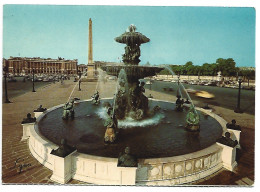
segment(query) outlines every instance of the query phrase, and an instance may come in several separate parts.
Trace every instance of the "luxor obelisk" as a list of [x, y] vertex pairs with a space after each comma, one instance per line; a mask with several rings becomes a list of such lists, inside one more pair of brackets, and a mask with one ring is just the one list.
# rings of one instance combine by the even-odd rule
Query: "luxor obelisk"
[[93, 60], [93, 49], [92, 32], [92, 21], [90, 17], [89, 22], [89, 33], [88, 50], [88, 60], [87, 71], [88, 69], [87, 74], [87, 80], [90, 81], [94, 81], [98, 79], [95, 76], [95, 70], [96, 72], [95, 66]]

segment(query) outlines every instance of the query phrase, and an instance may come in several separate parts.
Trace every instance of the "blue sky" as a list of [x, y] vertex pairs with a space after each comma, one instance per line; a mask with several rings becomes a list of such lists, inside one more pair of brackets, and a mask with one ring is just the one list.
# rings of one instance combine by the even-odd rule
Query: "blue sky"
[[196, 65], [215, 62], [217, 58], [233, 58], [238, 66], [255, 66], [255, 10], [250, 8], [198, 7], [154, 7], [150, 6], [146, 7], [126, 6], [99, 6], [25, 5], [5, 5], [3, 11], [4, 11], [3, 30], [3, 54], [4, 58], [9, 58], [10, 56], [56, 58], [59, 56], [68, 59], [78, 59], [80, 63], [87, 64], [88, 40], [88, 20], [92, 17], [93, 25], [93, 56], [95, 61], [117, 61], [124, 52], [124, 45], [115, 42], [113, 39], [123, 33], [130, 24], [135, 24], [138, 32], [142, 33], [151, 39], [151, 42], [141, 45], [141, 65], [149, 61], [152, 64], [184, 64], [188, 61], [192, 61]]

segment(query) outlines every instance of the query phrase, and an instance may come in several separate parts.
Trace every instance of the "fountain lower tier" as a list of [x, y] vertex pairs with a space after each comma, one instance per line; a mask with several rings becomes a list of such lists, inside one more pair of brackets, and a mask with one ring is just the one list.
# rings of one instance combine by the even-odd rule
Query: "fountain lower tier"
[[141, 66], [133, 65], [118, 65], [116, 66], [105, 66], [101, 68], [108, 73], [107, 74], [119, 77], [120, 72], [124, 71], [122, 72], [126, 75], [122, 82], [119, 78], [119, 89], [116, 95], [115, 104], [114, 108], [117, 119], [124, 119], [129, 116], [136, 120], [140, 120], [148, 116], [149, 116], [148, 103], [148, 98], [143, 94], [145, 91], [143, 85], [140, 86], [139, 79], [143, 79], [145, 77], [149, 76], [153, 76], [164, 68], [156, 67]]

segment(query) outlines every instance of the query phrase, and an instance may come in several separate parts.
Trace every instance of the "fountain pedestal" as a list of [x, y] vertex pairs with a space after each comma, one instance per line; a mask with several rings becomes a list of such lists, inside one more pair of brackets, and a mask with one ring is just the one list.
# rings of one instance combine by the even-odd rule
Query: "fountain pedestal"
[[236, 140], [238, 141], [238, 145], [235, 147], [238, 148], [240, 149], [241, 148], [240, 143], [240, 137], [241, 131], [240, 130], [228, 129], [226, 130], [231, 133], [231, 139]]
[[21, 124], [23, 127], [23, 135], [21, 141], [23, 141], [29, 138], [30, 136], [30, 129], [33, 128], [34, 128], [35, 122], [31, 122], [33, 123], [27, 123]]
[[135, 185], [136, 179], [136, 173], [137, 167], [117, 167], [120, 171], [120, 185]]
[[76, 150], [75, 150], [68, 155], [64, 157], [60, 157], [56, 155], [52, 154], [51, 155], [51, 156], [53, 160], [52, 164], [54, 166], [52, 167], [53, 173], [50, 179], [56, 182], [63, 184], [67, 183], [72, 177], [73, 176], [72, 171], [72, 157]]
[[96, 70], [95, 69], [95, 65], [91, 63], [90, 62], [87, 66], [88, 68], [86, 81], [90, 82], [94, 82], [98, 81], [98, 79], [95, 74]]
[[40, 115], [44, 113], [45, 112], [34, 112], [34, 117], [37, 119]]
[[236, 157], [236, 147], [231, 147], [217, 142], [218, 145], [221, 146], [223, 151], [222, 150], [222, 155], [223, 167], [230, 171], [233, 171], [236, 166], [237, 166]]

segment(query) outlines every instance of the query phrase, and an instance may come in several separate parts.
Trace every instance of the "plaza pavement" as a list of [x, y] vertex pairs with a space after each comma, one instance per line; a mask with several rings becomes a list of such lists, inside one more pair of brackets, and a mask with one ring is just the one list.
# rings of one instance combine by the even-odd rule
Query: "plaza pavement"
[[[2, 108], [2, 171], [2, 183], [7, 184], [19, 183], [38, 184], [57, 184], [50, 180], [52, 172], [39, 163], [30, 153], [27, 141], [21, 141], [22, 131], [21, 120], [25, 118], [27, 113], [33, 114], [33, 110], [42, 104], [44, 108], [48, 108], [65, 103], [68, 99], [74, 87], [75, 88], [71, 98], [76, 97], [82, 99], [80, 100], [89, 99], [94, 93], [96, 88], [99, 90], [101, 98], [112, 97], [115, 91], [115, 81], [109, 81], [104, 84], [100, 83], [98, 87], [96, 82], [85, 82], [81, 83], [81, 91], [78, 91], [78, 88], [72, 80], [66, 80], [62, 85], [59, 81], [54, 84], [50, 84], [36, 90], [36, 92], [28, 92], [20, 96], [10, 99], [14, 103], [8, 104], [3, 103]], [[254, 178], [254, 140], [255, 136], [254, 129], [254, 116], [247, 114], [235, 114], [232, 110], [224, 109], [220, 107], [209, 106], [213, 108], [214, 112], [222, 117], [229, 122], [235, 118], [242, 128], [241, 139], [241, 153], [239, 153], [238, 166], [235, 170], [235, 172], [230, 172], [224, 169], [223, 169], [207, 178], [200, 180], [193, 184], [200, 185], [252, 185]], [[146, 90], [146, 95], [151, 93], [155, 99], [175, 101], [176, 97], [167, 94]], [[15, 163], [18, 158], [21, 158], [23, 164], [31, 164], [31, 166], [24, 168], [21, 173], [18, 173], [18, 169], [14, 167]], [[87, 184], [76, 180], [72, 180], [67, 184]]]

